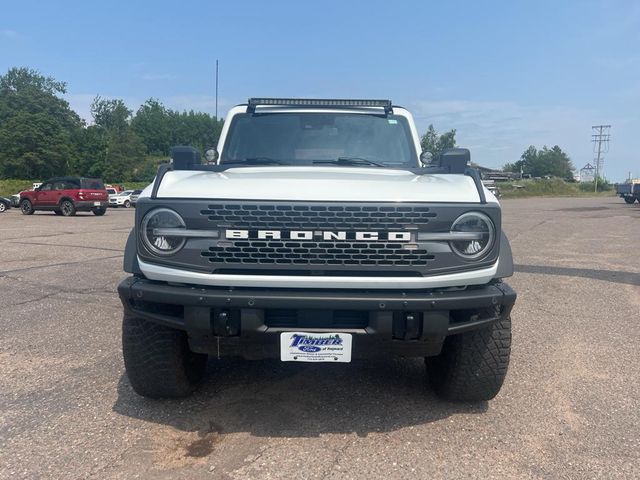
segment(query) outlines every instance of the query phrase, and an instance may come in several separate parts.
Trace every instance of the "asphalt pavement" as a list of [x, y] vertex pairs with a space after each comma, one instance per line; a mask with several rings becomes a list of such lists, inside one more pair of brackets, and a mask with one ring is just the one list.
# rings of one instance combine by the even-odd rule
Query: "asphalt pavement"
[[24, 217], [17, 209], [0, 214], [0, 478], [290, 479], [639, 478], [640, 460], [640, 207], [612, 197], [504, 200], [504, 228], [511, 241], [517, 272], [509, 281], [519, 295], [513, 314], [513, 351], [506, 383], [496, 399], [482, 404], [450, 403], [437, 399], [427, 384], [423, 361], [395, 360], [341, 364], [284, 364], [277, 361], [210, 360], [205, 385], [191, 398], [179, 401], [152, 401], [137, 396], [129, 387], [120, 352], [121, 310], [115, 287], [122, 278], [122, 251], [133, 220], [133, 210], [110, 210], [103, 218], [84, 213], [67, 219], [46, 212]]

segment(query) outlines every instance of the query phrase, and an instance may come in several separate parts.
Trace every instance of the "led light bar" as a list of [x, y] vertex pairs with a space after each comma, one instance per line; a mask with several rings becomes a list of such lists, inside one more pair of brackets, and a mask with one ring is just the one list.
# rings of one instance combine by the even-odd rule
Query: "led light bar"
[[306, 99], [284, 98], [250, 98], [248, 101], [248, 112], [254, 112], [257, 106], [283, 106], [304, 107], [327, 108], [383, 108], [387, 114], [392, 112], [392, 102], [388, 100], [352, 99]]

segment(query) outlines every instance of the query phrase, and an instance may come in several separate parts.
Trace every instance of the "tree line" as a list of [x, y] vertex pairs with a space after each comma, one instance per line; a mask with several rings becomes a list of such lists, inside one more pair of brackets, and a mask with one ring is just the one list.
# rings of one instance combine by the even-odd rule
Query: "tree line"
[[[216, 145], [224, 122], [206, 113], [191, 111], [178, 111], [165, 107], [158, 99], [150, 98], [134, 112], [120, 99], [95, 98], [91, 106], [92, 124], [86, 124], [62, 97], [67, 91], [67, 84], [31, 69], [14, 67], [0, 77], [0, 178], [41, 179], [64, 175], [99, 177], [111, 182], [151, 181], [159, 163], [166, 161], [172, 145], [191, 145], [203, 151], [208, 147]], [[503, 167], [504, 171], [521, 172], [537, 176], [571, 178], [573, 166], [569, 157], [559, 146], [538, 150], [532, 145], [524, 152], [519, 160]], [[421, 138], [421, 148], [434, 154], [456, 146], [456, 129], [439, 134], [432, 124]]]
[[202, 150], [216, 144], [223, 122], [206, 113], [190, 111], [181, 112], [167, 108], [157, 99], [150, 98], [134, 112], [120, 99], [95, 98], [91, 106], [92, 124], [87, 125], [61, 96], [66, 93], [66, 84], [28, 68], [12, 68], [5, 74], [0, 76], [0, 178], [42, 179], [64, 175], [78, 175], [102, 178], [111, 182], [150, 181], [155, 174], [158, 164], [166, 160], [172, 145], [191, 145]]

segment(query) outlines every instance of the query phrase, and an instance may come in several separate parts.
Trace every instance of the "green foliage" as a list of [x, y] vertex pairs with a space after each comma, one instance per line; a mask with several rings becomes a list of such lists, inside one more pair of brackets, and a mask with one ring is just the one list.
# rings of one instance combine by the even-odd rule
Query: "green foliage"
[[170, 111], [165, 108], [157, 99], [150, 98], [139, 108], [132, 122], [132, 128], [143, 140], [147, 148], [148, 153], [156, 155], [168, 155], [170, 147], [172, 146], [172, 127], [170, 119]]
[[88, 127], [60, 96], [66, 92], [66, 84], [27, 68], [13, 68], [0, 77], [0, 178], [36, 178], [45, 179], [49, 177], [70, 174], [102, 178], [111, 183], [149, 182], [155, 175], [158, 164], [166, 161], [172, 145], [191, 145], [203, 151], [208, 147], [216, 145], [223, 123], [209, 114], [191, 111], [179, 112], [166, 108], [156, 99], [148, 99], [134, 114], [121, 99], [107, 99], [97, 96], [90, 107], [94, 123]]
[[22, 191], [31, 189], [33, 183], [42, 179], [27, 180], [17, 179], [0, 179], [0, 196], [4, 197], [8, 197], [12, 195]]
[[540, 151], [533, 146], [528, 147], [522, 154], [520, 159], [512, 164], [506, 164], [503, 168], [504, 171], [511, 172], [519, 172], [521, 171], [534, 177], [542, 177], [549, 176], [567, 179], [568, 180], [574, 178], [572, 173], [573, 167], [570, 158], [558, 145], [551, 148], [544, 146]]
[[431, 123], [428, 127], [427, 131], [421, 138], [421, 146], [423, 152], [431, 152], [434, 156], [449, 148], [454, 148], [456, 144], [455, 138], [456, 132], [455, 128], [440, 135]]
[[[613, 185], [604, 178], [598, 176], [597, 187], [597, 192], [608, 192], [613, 191]], [[584, 182], [579, 184], [579, 190], [586, 192], [594, 192], [596, 188], [595, 179], [594, 182]]]
[[[551, 179], [538, 179], [522, 180], [511, 182], [501, 182], [497, 183], [500, 189], [503, 198], [522, 198], [527, 197], [550, 196], [560, 197], [563, 196], [589, 196], [594, 195], [594, 187], [593, 183], [583, 184], [572, 182], [568, 182], [559, 178], [553, 178]], [[610, 195], [607, 191], [598, 189], [605, 195]], [[590, 188], [583, 188], [586, 184]]]
[[205, 113], [191, 111], [187, 112], [179, 112], [166, 108], [158, 100], [151, 98], [140, 107], [132, 121], [132, 126], [134, 130], [143, 140], [147, 147], [148, 153], [154, 155], [169, 155], [171, 147], [175, 145], [191, 145], [203, 152], [207, 148], [216, 145], [224, 122], [219, 121]]
[[42, 76], [37, 71], [25, 68], [12, 68], [4, 75], [0, 76], [0, 178], [42, 178], [54, 175], [67, 173], [71, 165], [77, 161], [78, 151], [76, 142], [83, 125], [78, 115], [70, 109], [68, 103], [57, 95], [66, 93], [66, 85], [51, 78]]

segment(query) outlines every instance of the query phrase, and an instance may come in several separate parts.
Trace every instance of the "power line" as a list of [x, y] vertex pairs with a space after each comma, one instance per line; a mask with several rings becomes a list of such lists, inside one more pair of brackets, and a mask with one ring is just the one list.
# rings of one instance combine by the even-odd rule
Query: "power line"
[[610, 132], [611, 125], [598, 125], [596, 126], [592, 126], [592, 143], [594, 144], [595, 164], [595, 193], [597, 190], [598, 178], [602, 174], [604, 163], [604, 155], [602, 154], [609, 152]]

